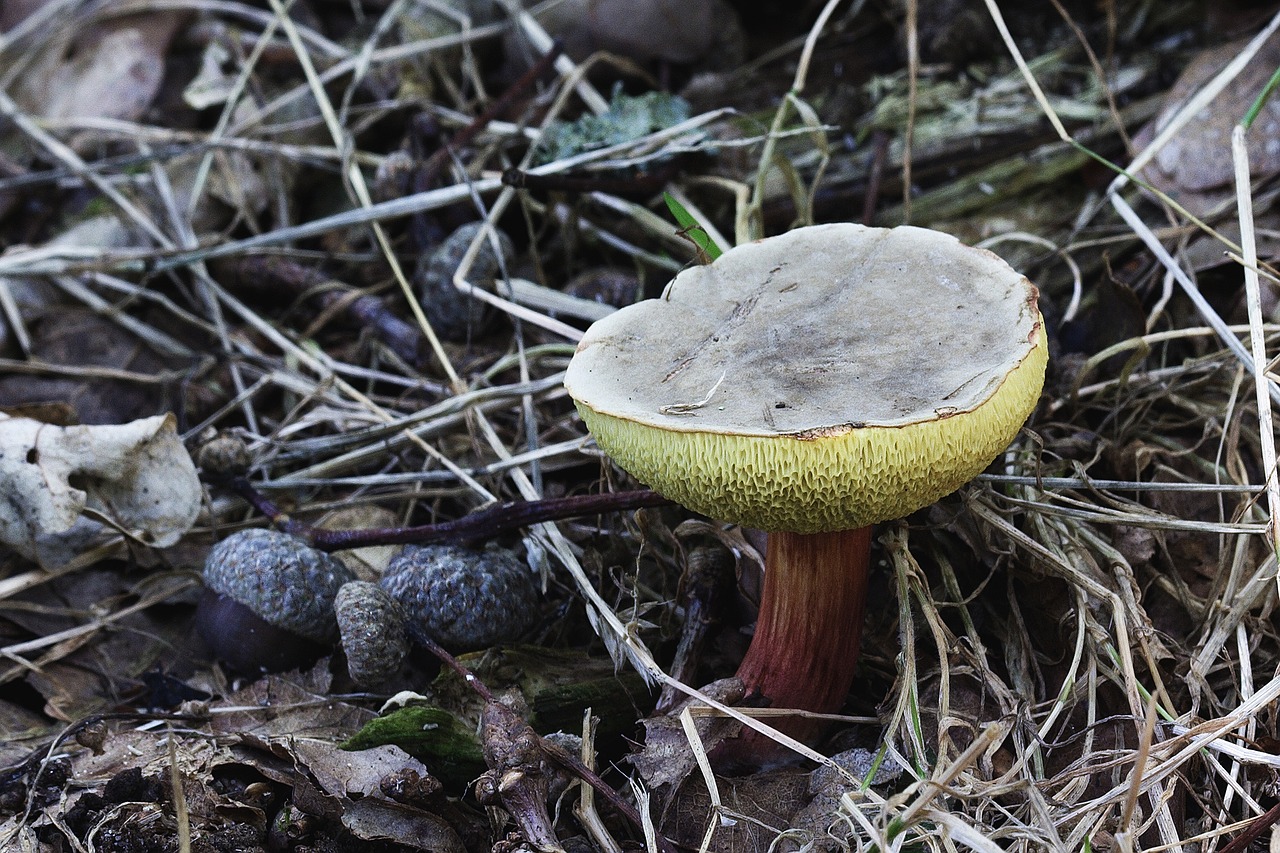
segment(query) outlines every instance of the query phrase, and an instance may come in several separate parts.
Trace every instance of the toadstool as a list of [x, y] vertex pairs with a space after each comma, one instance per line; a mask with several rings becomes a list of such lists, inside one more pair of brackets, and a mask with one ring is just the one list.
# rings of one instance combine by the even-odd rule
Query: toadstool
[[[990, 252], [965, 246], [949, 235], [914, 227], [878, 229], [848, 223], [805, 227], [730, 250], [711, 264], [684, 270], [660, 298], [637, 303], [597, 322], [586, 331], [566, 372], [565, 385], [596, 442], [617, 464], [661, 494], [704, 515], [769, 531], [764, 584], [754, 637], [737, 674], [750, 694], [758, 694], [774, 706], [826, 713], [842, 707], [852, 681], [860, 642], [872, 524], [906, 515], [962, 487], [1008, 447], [1040, 396], [1048, 352], [1034, 285]], [[783, 728], [801, 738], [818, 730], [802, 721]]]

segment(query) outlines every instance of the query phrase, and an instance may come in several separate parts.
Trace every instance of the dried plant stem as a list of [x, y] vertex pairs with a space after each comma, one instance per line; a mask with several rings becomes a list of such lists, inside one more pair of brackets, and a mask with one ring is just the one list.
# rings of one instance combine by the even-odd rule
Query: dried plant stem
[[919, 63], [918, 6], [917, 0], [907, 0], [905, 21], [908, 67], [908, 87], [907, 114], [903, 142], [902, 165], [903, 182], [902, 191], [902, 223], [907, 225], [910, 221], [912, 206], [912, 151], [914, 140], [918, 97]]
[[1246, 127], [1237, 123], [1232, 132], [1232, 146], [1238, 214], [1240, 226], [1244, 276], [1259, 423], [1259, 440], [1268, 500], [1270, 543], [1271, 551], [1280, 557], [1280, 484], [1277, 480], [1276, 454], [1272, 412], [1267, 378], [1268, 360], [1263, 324], [1256, 240], [1254, 225], [1248, 151], [1245, 140]]
[[496, 118], [511, 109], [517, 98], [523, 95], [548, 71], [563, 52], [563, 44], [557, 40], [533, 65], [501, 94], [487, 105], [485, 109], [447, 143], [432, 154], [423, 165], [421, 177], [422, 186], [430, 186], [443, 171], [452, 152], [469, 143]]
[[762, 237], [763, 219], [762, 207], [765, 195], [765, 180], [773, 164], [776, 141], [780, 136], [783, 122], [793, 102], [804, 89], [809, 68], [818, 38], [841, 0], [828, 0], [807, 35], [790, 91], [784, 97], [776, 110], [761, 154], [748, 214], [753, 226], [752, 239]]
[[422, 364], [425, 348], [423, 338], [418, 328], [404, 321], [389, 310], [382, 300], [335, 281], [316, 268], [308, 267], [284, 257], [269, 255], [245, 255], [237, 258], [217, 261], [213, 267], [217, 274], [241, 293], [274, 288], [285, 288], [296, 296], [313, 296], [321, 311], [339, 310], [351, 321], [369, 330], [399, 357], [409, 364], [416, 366]]
[[1062, 141], [1069, 142], [1074, 141], [1039, 85], [1011, 34], [995, 0], [984, 0], [988, 12], [1013, 60], [1019, 69], [1037, 102]]
[[1280, 804], [1276, 804], [1250, 822], [1247, 828], [1242, 831], [1236, 838], [1222, 848], [1218, 853], [1244, 853], [1249, 849], [1250, 845], [1280, 821]]
[[[374, 219], [370, 224], [377, 244], [434, 356], [451, 384], [457, 390], [461, 390], [464, 386], [442, 344], [418, 301], [393, 249], [391, 241], [381, 223]], [[346, 151], [353, 145], [324, 88], [299, 32], [280, 0], [268, 0], [287, 36], [311, 88], [325, 124], [338, 150]], [[346, 174], [348, 186], [363, 209], [373, 208], [372, 196], [359, 165], [354, 161], [347, 163]]]
[[[1126, 171], [1081, 146], [1068, 132], [1035, 78], [1015, 42], [994, 0], [984, 0], [990, 15], [1021, 74], [1060, 139], [1078, 148], [1119, 173], [1108, 189], [1108, 194], [1114, 208], [1180, 285], [1199, 313], [1218, 334], [1225, 344], [1252, 373], [1255, 368], [1251, 355], [1235, 336], [1228, 332], [1226, 323], [1207, 301], [1195, 284], [1120, 194], [1120, 190], [1138, 179], [1134, 177], [1187, 122], [1210, 103], [1242, 69], [1280, 25], [1280, 13], [1217, 75], [1186, 103], [1162, 129], [1150, 145], [1137, 155]], [[1229, 242], [1160, 192], [1161, 199], [1230, 247]], [[1258, 378], [1266, 383], [1270, 397], [1280, 404], [1280, 387], [1268, 379]]]

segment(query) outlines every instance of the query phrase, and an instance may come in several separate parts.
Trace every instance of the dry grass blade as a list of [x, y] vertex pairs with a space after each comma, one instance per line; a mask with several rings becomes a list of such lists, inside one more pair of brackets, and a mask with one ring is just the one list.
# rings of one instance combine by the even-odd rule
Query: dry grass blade
[[1278, 475], [1272, 413], [1266, 379], [1270, 361], [1267, 354], [1258, 270], [1258, 259], [1250, 182], [1249, 156], [1245, 144], [1246, 127], [1237, 124], [1232, 133], [1232, 154], [1235, 165], [1237, 202], [1241, 234], [1245, 295], [1249, 318], [1251, 344], [1259, 420], [1260, 451], [1268, 499], [1272, 550], [1280, 556], [1280, 475]]

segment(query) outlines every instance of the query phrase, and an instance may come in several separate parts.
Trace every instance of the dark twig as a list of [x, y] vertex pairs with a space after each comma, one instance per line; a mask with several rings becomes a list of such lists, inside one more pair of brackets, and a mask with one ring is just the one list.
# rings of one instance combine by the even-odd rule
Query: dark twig
[[516, 501], [494, 505], [455, 520], [413, 527], [342, 530], [325, 530], [292, 518], [243, 478], [238, 476], [225, 484], [270, 520], [281, 531], [305, 540], [321, 551], [336, 551], [377, 545], [426, 544], [446, 541], [461, 542], [489, 539], [503, 532], [543, 522], [667, 505], [672, 503], [652, 490], [637, 490], [530, 501]]
[[[497, 701], [486, 685], [466, 667], [429, 637], [419, 635], [418, 640], [448, 668], [454, 671], [486, 702], [485, 717], [485, 754], [492, 773], [499, 777], [506, 776], [510, 782], [513, 773], [525, 773], [537, 757], [544, 757], [589, 785], [639, 829], [643, 830], [643, 821], [635, 807], [624, 799], [593, 770], [566, 750], [536, 734], [523, 719]], [[517, 808], [523, 808], [527, 802], [527, 791], [510, 788], [504, 792], [500, 784], [495, 791]], [[662, 853], [676, 853], [673, 844], [659, 833], [658, 845]], [[488, 743], [490, 734], [501, 739], [501, 743]]]
[[[685, 615], [681, 637], [669, 672], [676, 681], [694, 684], [707, 637], [718, 622], [733, 581], [733, 560], [726, 549], [717, 547], [698, 547], [689, 552], [682, 582]], [[669, 683], [663, 689], [654, 711], [656, 715], [670, 714], [687, 697]]]
[[574, 193], [603, 192], [615, 194], [646, 194], [656, 192], [666, 185], [675, 175], [678, 168], [674, 163], [648, 171], [631, 174], [615, 171], [583, 172], [572, 174], [556, 174], [540, 175], [513, 168], [507, 169], [502, 176], [503, 183], [514, 188], [530, 191], [557, 191]]
[[1232, 841], [1221, 848], [1219, 853], [1244, 853], [1254, 841], [1280, 821], [1280, 802], [1251, 821], [1248, 827], [1241, 831]]
[[321, 270], [304, 266], [282, 256], [247, 256], [214, 262], [215, 274], [236, 291], [275, 294], [281, 287], [294, 297], [312, 296], [321, 311], [337, 310], [345, 314], [352, 323], [369, 329], [400, 358], [412, 365], [420, 365], [426, 352], [425, 343], [418, 328], [397, 316], [378, 298], [361, 294], [355, 289], [332, 280]]
[[887, 159], [890, 139], [889, 134], [883, 131], [876, 131], [872, 137], [872, 154], [864, 200], [862, 223], [866, 225], [872, 225], [874, 220], [884, 175], [885, 165]]
[[550, 70], [563, 51], [563, 44], [557, 40], [548, 51], [542, 56], [519, 78], [499, 96], [490, 102], [485, 109], [426, 160], [418, 176], [418, 184], [425, 187], [430, 185], [450, 160], [451, 154], [467, 144], [497, 117], [507, 111], [517, 98], [534, 85], [538, 79]]

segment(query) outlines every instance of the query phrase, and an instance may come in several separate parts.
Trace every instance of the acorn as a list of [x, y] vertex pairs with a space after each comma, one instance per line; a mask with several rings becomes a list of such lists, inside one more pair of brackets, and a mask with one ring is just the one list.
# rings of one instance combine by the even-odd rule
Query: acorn
[[[454, 277], [474, 240], [484, 227], [484, 223], [474, 222], [459, 227], [428, 255], [421, 256], [414, 277], [422, 308], [439, 336], [450, 341], [467, 342], [486, 318], [485, 305], [457, 287], [454, 282]], [[506, 265], [514, 255], [513, 243], [500, 230], [497, 234], [498, 253], [494, 251], [493, 242], [487, 239], [482, 242], [469, 270], [467, 278], [475, 288], [492, 292]]]
[[404, 615], [399, 606], [384, 589], [373, 583], [358, 580], [344, 584], [335, 598], [334, 609], [350, 676], [359, 686], [377, 688], [389, 680], [399, 669], [409, 649]]
[[238, 476], [244, 476], [253, 461], [246, 444], [241, 437], [233, 433], [210, 428], [203, 433], [196, 454], [196, 462], [200, 469], [206, 476], [219, 480], [229, 480]]
[[215, 655], [236, 670], [247, 673], [284, 671], [308, 664], [330, 650], [339, 637], [333, 602], [341, 586], [355, 578], [339, 560], [293, 537], [272, 530], [252, 529], [235, 533], [218, 544], [209, 552], [204, 571], [205, 591], [197, 608], [196, 625]]
[[533, 625], [538, 611], [538, 590], [530, 568], [510, 552], [495, 545], [480, 549], [451, 544], [406, 547], [389, 564], [381, 580], [381, 586], [395, 599], [406, 614], [410, 635], [424, 634], [443, 646], [455, 651], [472, 651], [517, 639]]

